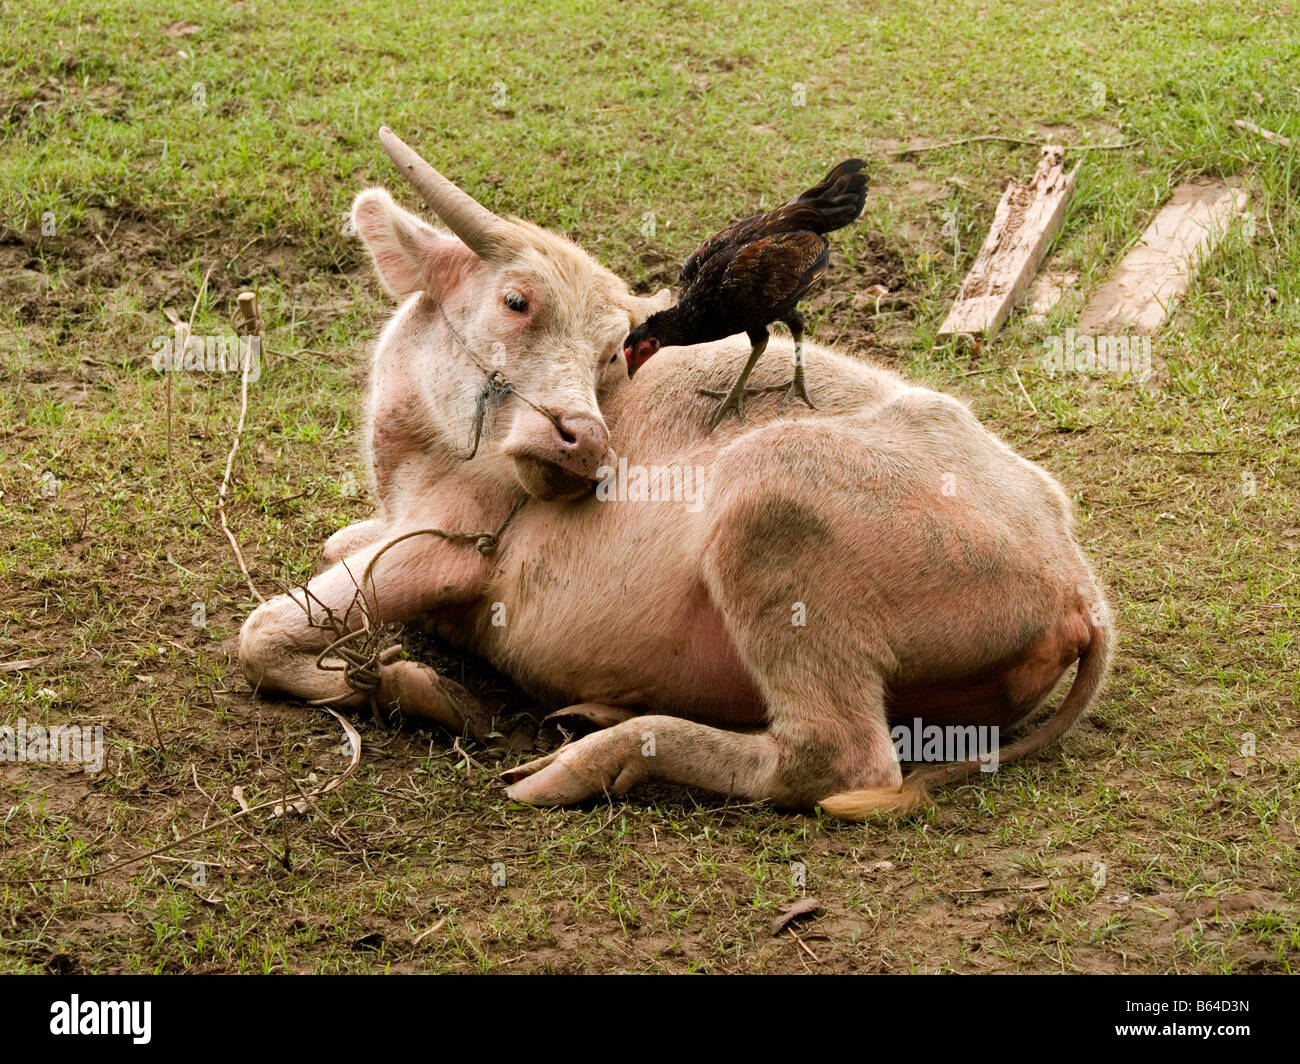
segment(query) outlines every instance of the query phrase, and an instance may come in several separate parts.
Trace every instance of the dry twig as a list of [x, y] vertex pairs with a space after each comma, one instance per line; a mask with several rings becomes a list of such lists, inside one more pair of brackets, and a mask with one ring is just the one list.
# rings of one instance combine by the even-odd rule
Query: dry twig
[[248, 379], [251, 368], [254, 340], [260, 347], [262, 340], [262, 320], [257, 305], [255, 292], [244, 292], [237, 297], [249, 331], [241, 358], [241, 399], [239, 416], [218, 496], [217, 507], [221, 526], [231, 546], [237, 561], [252, 594], [260, 602], [266, 601], [254, 584], [237, 541], [230, 528], [225, 509], [225, 499], [246, 419], [248, 402]]
[[[1044, 142], [993, 134], [965, 137], [938, 143], [910, 146], [884, 153], [891, 156], [901, 156], [979, 142], [1000, 142], [1042, 148], [1046, 147], [1048, 142]], [[1137, 145], [1138, 139], [1121, 142], [1095, 145], [1077, 144], [1059, 145], [1068, 151], [1083, 151], [1116, 150]]]

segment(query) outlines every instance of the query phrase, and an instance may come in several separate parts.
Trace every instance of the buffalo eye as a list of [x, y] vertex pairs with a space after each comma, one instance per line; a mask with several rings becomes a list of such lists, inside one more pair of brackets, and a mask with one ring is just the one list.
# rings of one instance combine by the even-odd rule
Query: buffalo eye
[[525, 312], [528, 308], [528, 299], [521, 293], [514, 290], [508, 290], [504, 296], [505, 305], [511, 310], [520, 313]]

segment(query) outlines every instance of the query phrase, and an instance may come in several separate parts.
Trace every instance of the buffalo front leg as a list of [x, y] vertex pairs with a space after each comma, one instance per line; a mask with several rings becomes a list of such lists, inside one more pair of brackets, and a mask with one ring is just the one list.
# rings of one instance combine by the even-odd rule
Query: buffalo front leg
[[[246, 679], [256, 691], [345, 707], [362, 706], [373, 697], [380, 707], [474, 735], [486, 734], [490, 723], [487, 712], [466, 690], [422, 663], [396, 659], [401, 647], [376, 648], [361, 630], [415, 619], [441, 604], [469, 596], [484, 562], [476, 550], [430, 537], [414, 537], [384, 548], [400, 536], [399, 530], [317, 575], [306, 586], [268, 600], [250, 615], [240, 632], [239, 657]], [[372, 659], [358, 664], [357, 657]]]

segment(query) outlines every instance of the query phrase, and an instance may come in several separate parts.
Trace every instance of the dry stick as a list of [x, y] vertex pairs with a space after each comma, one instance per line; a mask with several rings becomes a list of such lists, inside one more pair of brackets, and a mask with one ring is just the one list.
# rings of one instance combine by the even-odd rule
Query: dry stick
[[337, 825], [323, 807], [311, 795], [304, 793], [297, 780], [292, 775], [288, 775], [288, 781], [300, 797], [300, 801], [294, 803], [294, 808], [301, 806], [303, 815], [309, 807], [328, 824], [333, 835], [337, 830]]
[[807, 946], [792, 927], [788, 927], [787, 929], [801, 949], [809, 955], [815, 963], [821, 963], [816, 954]]
[[254, 584], [237, 541], [229, 526], [225, 509], [225, 500], [247, 413], [248, 397], [248, 378], [251, 367], [253, 344], [256, 339], [260, 347], [262, 336], [262, 324], [255, 293], [243, 292], [238, 297], [240, 309], [250, 330], [241, 367], [241, 402], [238, 420], [219, 492], [217, 505], [221, 526], [231, 546], [237, 561], [252, 594], [260, 602], [267, 601]]
[[6, 673], [23, 671], [37, 666], [49, 660], [51, 656], [46, 655], [41, 657], [11, 661], [0, 663], [0, 674]]
[[[992, 134], [967, 137], [949, 141], [925, 145], [916, 145], [884, 153], [890, 156], [905, 155], [957, 146], [969, 143], [993, 141], [1044, 148], [1049, 143]], [[1132, 140], [1118, 143], [1095, 145], [1068, 144], [1059, 146], [1069, 151], [1117, 150], [1139, 144], [1140, 140]]]
[[273, 810], [272, 819], [282, 815], [287, 816], [290, 811], [296, 811], [302, 816], [309, 807], [313, 809], [330, 825], [332, 832], [337, 828], [334, 822], [320, 805], [309, 794], [305, 793], [290, 773], [284, 772], [272, 763], [263, 763], [270, 767], [272, 771], [282, 774], [286, 788], [291, 786], [300, 798], [281, 809]]
[[1088, 515], [1090, 520], [1095, 520], [1111, 512], [1147, 506], [1163, 501], [1178, 495], [1185, 494], [1188, 489], [1184, 487], [1171, 490], [1149, 498], [1137, 500], [1128, 503], [1114, 505]]
[[1285, 136], [1263, 128], [1247, 120], [1241, 119], [1235, 119], [1233, 125], [1250, 132], [1266, 140], [1277, 144], [1282, 147], [1289, 148], [1293, 145], [1291, 139]]
[[[158, 856], [178, 846], [204, 835], [218, 827], [234, 822], [247, 815], [283, 804], [278, 799], [241, 809], [241, 810], [188, 835], [148, 852], [121, 861], [117, 861], [105, 868], [85, 873], [77, 873], [32, 879], [0, 880], [0, 885], [9, 886], [30, 885], [44, 883], [95, 879], [111, 871]], [[361, 743], [359, 734], [347, 719], [329, 707], [322, 707], [339, 721], [350, 741], [352, 753], [350, 764], [344, 771], [321, 787], [308, 792], [306, 797], [314, 799], [335, 790], [354, 773], [360, 762]]]
[[1016, 382], [1022, 394], [1026, 399], [1035, 416], [1038, 416], [1038, 411], [1032, 399], [1027, 392], [1016, 367], [1013, 366], [1012, 369]]
[[[173, 433], [172, 404], [172, 378], [176, 368], [175, 363], [176, 353], [173, 349], [172, 363], [167, 374], [165, 384], [165, 394], [167, 433], [167, 460], [169, 475], [172, 467]], [[189, 319], [183, 334], [181, 356], [183, 366], [184, 352], [188, 345], [197, 311], [214, 266], [210, 266], [204, 276], [194, 302]], [[173, 330], [180, 336], [180, 330], [178, 322]]]
[[441, 929], [448, 921], [448, 917], [443, 916], [436, 924], [422, 932], [412, 941], [412, 946], [417, 945], [425, 938]]
[[470, 756], [459, 744], [459, 736], [453, 737], [453, 745], [452, 752], [464, 759], [464, 763], [466, 767], [466, 774], [467, 778], [472, 778], [470, 770], [471, 765], [477, 767], [481, 772], [488, 773], [487, 769], [475, 759]]
[[156, 715], [154, 710], [152, 701], [147, 701], [147, 706], [154, 729], [160, 752], [165, 756], [167, 752], [161, 733]]
[[283, 800], [279, 808], [283, 810], [282, 819], [284, 831], [284, 853], [281, 858], [281, 862], [287, 870], [292, 870], [290, 855], [290, 842], [289, 815], [290, 809], [288, 797], [288, 784], [287, 777], [283, 784]]

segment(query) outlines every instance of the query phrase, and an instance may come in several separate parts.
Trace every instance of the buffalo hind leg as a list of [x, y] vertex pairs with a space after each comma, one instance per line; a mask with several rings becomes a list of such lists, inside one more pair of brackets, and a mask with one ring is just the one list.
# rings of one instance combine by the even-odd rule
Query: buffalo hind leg
[[[858, 554], [854, 514], [834, 501], [830, 490], [809, 491], [802, 476], [772, 482], [765, 493], [741, 490], [746, 478], [734, 475], [727, 455], [715, 470], [710, 543], [703, 557], [703, 577], [736, 651], [761, 693], [768, 717], [768, 733], [779, 752], [778, 775], [771, 790], [804, 808], [820, 805], [833, 815], [862, 815], [871, 810], [906, 811], [919, 805], [924, 797], [905, 785], [886, 716], [886, 676], [898, 666], [888, 640], [873, 624], [869, 595], [870, 567]], [[819, 431], [808, 446], [811, 469], [833, 443]], [[786, 447], [791, 431], [785, 426], [770, 445]], [[753, 459], [743, 448], [734, 455], [738, 465]], [[851, 811], [838, 799], [848, 791], [854, 795]]]
[[538, 806], [566, 805], [604, 794], [622, 794], [639, 782], [654, 780], [691, 786], [750, 800], [772, 800], [784, 805], [779, 787], [779, 753], [776, 743], [765, 733], [735, 733], [670, 716], [648, 715], [631, 719], [580, 739], [547, 756], [508, 771], [506, 778], [515, 781], [506, 791], [512, 799]]
[[[603, 795], [622, 795], [638, 783], [656, 781], [698, 788], [745, 800], [769, 802], [781, 807], [809, 809], [838, 792], [852, 789], [854, 808], [848, 815], [860, 815], [867, 809], [910, 809], [913, 803], [902, 800], [901, 775], [886, 733], [881, 736], [887, 750], [877, 751], [888, 765], [879, 771], [848, 771], [828, 763], [826, 748], [819, 741], [784, 742], [771, 732], [745, 733], [729, 731], [675, 717], [647, 714], [589, 735], [552, 753], [504, 772], [509, 798], [536, 806], [565, 806]], [[851, 756], [838, 761], [861, 761]]]
[[[854, 689], [873, 708], [864, 712], [850, 697], [839, 697], [840, 715], [818, 703], [819, 712], [772, 712], [772, 725], [764, 732], [734, 732], [679, 718], [660, 715], [639, 716], [577, 740], [552, 753], [506, 772], [507, 794], [515, 800], [538, 806], [567, 805], [605, 794], [621, 795], [640, 782], [657, 781], [699, 788], [741, 799], [770, 802], [781, 807], [809, 809], [825, 800], [828, 813], [857, 817], [871, 810], [905, 810], [915, 807], [917, 796], [904, 787], [883, 709], [883, 685], [866, 680]], [[833, 797], [852, 791], [852, 808], [840, 809]]]
[[724, 498], [720, 516], [704, 560], [704, 578], [740, 658], [748, 665], [765, 703], [769, 727], [762, 733], [731, 732], [672, 717], [646, 715], [586, 737], [516, 771], [509, 796], [534, 805], [562, 805], [603, 793], [621, 794], [636, 783], [650, 779], [702, 788], [723, 794], [804, 809], [820, 804], [834, 816], [860, 817], [873, 810], [907, 811], [924, 799], [915, 787], [905, 787], [888, 726], [882, 666], [892, 660], [887, 643], [863, 622], [862, 610], [847, 609], [826, 575], [842, 552], [834, 529], [813, 510], [788, 498]]

